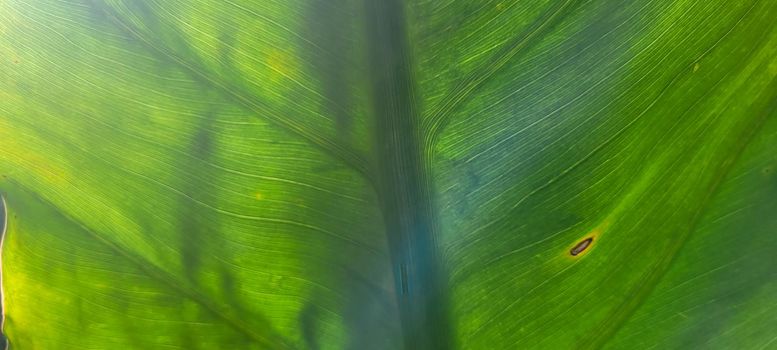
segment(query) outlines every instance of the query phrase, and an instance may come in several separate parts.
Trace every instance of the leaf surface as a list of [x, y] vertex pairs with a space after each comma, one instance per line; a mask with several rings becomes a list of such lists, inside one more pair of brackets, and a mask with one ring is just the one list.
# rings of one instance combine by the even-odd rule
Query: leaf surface
[[12, 349], [304, 348], [308, 349], [485, 348], [776, 348], [777, 203], [777, 6], [769, 1], [509, 1], [333, 0], [263, 1], [4, 0], [0, 2], [0, 187], [5, 220], [2, 250], [3, 331]]

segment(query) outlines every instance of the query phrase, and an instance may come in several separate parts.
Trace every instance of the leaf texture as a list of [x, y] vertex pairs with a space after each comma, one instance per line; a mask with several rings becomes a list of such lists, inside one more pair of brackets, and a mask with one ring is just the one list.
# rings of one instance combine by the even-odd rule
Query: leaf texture
[[0, 5], [0, 188], [6, 220], [2, 249], [3, 332], [11, 349], [377, 349], [776, 348], [777, 242], [777, 5], [771, 1], [614, 1], [232, 0], [1, 0]]

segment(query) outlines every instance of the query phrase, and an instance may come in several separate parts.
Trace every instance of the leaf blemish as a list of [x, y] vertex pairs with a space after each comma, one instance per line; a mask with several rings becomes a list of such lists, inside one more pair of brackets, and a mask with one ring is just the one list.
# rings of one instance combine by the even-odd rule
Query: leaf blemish
[[569, 251], [572, 256], [576, 256], [584, 251], [591, 245], [593, 241], [593, 237], [590, 237], [580, 242], [576, 245]]

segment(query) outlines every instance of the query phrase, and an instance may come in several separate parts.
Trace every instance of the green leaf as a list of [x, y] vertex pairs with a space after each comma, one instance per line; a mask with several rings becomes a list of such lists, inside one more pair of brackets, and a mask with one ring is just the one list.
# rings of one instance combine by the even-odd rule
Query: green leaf
[[282, 0], [0, 0], [0, 188], [3, 223], [2, 259], [3, 333], [11, 349], [384, 349], [413, 348], [510, 349], [777, 348], [777, 37], [777, 3], [768, 0], [652, 1], [559, 0], [555, 1]]

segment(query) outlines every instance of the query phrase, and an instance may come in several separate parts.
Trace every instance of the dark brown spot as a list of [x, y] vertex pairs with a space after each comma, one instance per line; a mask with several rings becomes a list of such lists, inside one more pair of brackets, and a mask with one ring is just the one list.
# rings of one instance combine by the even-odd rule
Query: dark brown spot
[[591, 244], [593, 240], [593, 237], [590, 237], [586, 239], [577, 244], [577, 245], [570, 250], [570, 254], [573, 256], [576, 256], [586, 250]]

